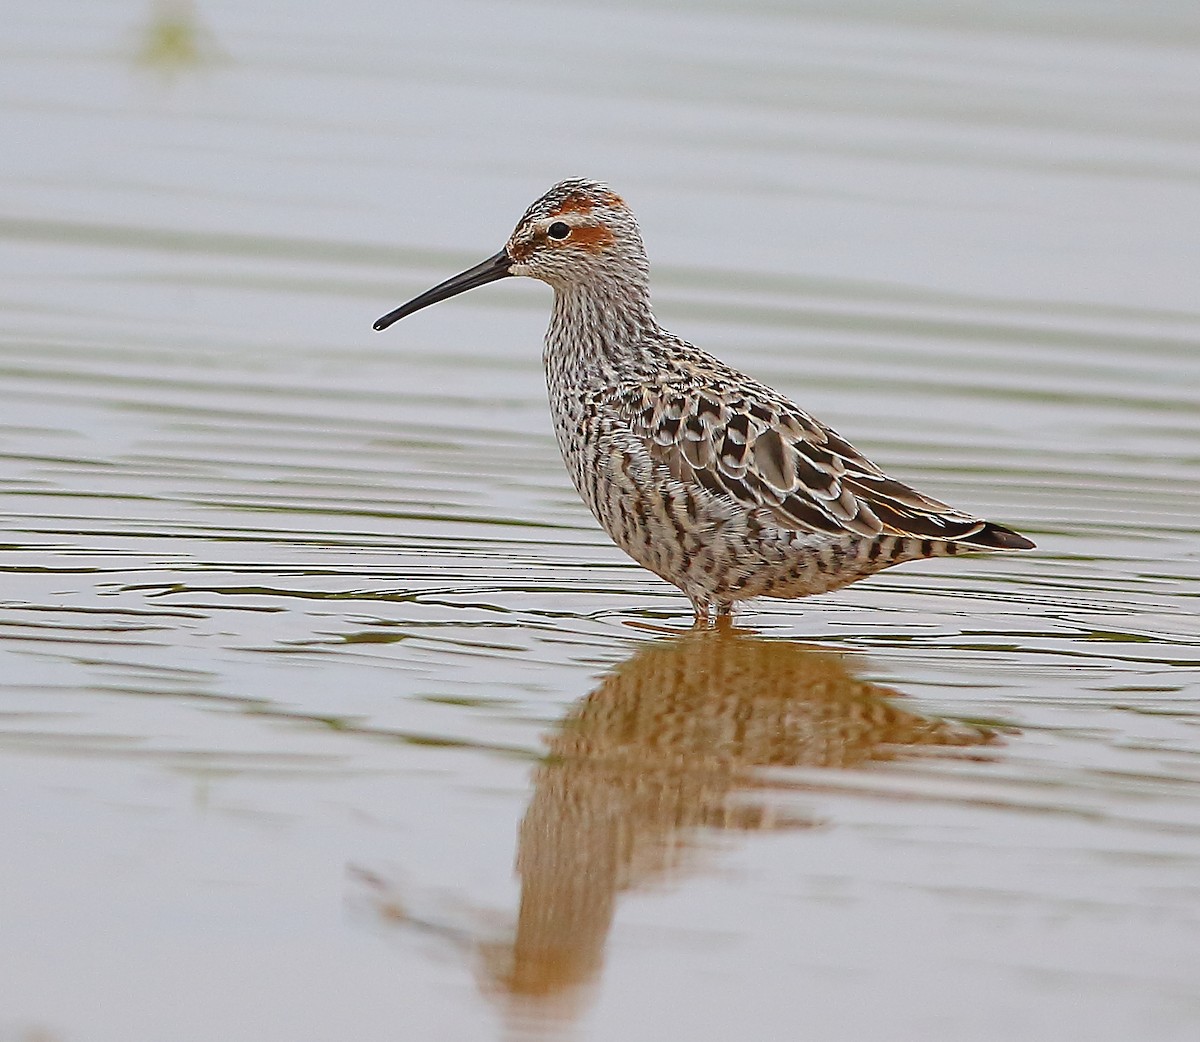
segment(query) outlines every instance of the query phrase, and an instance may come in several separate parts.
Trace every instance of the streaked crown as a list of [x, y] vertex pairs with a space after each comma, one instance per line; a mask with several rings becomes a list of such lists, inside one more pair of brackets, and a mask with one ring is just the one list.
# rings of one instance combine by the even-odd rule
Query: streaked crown
[[606, 183], [585, 179], [569, 179], [558, 183], [530, 206], [505, 245], [512, 262], [511, 274], [537, 278], [559, 289], [596, 279], [631, 278], [644, 282], [648, 269], [644, 248], [636, 219], [624, 201]]

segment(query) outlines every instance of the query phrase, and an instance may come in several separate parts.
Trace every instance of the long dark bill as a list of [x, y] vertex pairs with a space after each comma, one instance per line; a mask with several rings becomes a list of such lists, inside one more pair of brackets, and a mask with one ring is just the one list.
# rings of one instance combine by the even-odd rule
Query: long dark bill
[[510, 268], [512, 261], [506, 250], [502, 250], [481, 263], [450, 278], [377, 320], [372, 327], [376, 330], [384, 330], [395, 322], [428, 306], [469, 290], [511, 275]]

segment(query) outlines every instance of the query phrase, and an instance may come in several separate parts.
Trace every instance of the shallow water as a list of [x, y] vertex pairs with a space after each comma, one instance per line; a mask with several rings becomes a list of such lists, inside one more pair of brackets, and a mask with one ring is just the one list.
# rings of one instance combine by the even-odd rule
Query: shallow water
[[[666, 5], [70, 4], [55, 0], [11, 12], [0, 48], [0, 127], [10, 144], [0, 175], [0, 803], [0, 1038], [27, 1040], [434, 1038], [1194, 1039], [1200, 1027], [1200, 319], [1195, 290], [1200, 221], [1200, 22], [1190, 4], [941, 5]], [[667, 325], [791, 394], [903, 479], [1032, 535], [1037, 553], [917, 563], [822, 599], [757, 605], [736, 633], [687, 634], [687, 602], [615, 551], [577, 501], [556, 454], [539, 366], [545, 287], [503, 282], [374, 334], [375, 316], [497, 249], [529, 200], [562, 175], [606, 176], [638, 210], [653, 261], [657, 311]]]

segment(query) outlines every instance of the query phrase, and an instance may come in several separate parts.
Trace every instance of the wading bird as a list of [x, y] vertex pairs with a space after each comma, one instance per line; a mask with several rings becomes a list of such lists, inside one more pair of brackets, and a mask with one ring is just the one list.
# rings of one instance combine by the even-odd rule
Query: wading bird
[[800, 409], [782, 394], [663, 329], [651, 312], [648, 260], [634, 214], [624, 201], [604, 183], [579, 179], [560, 182], [530, 206], [499, 253], [420, 295], [374, 323], [377, 331], [433, 303], [511, 275], [540, 279], [556, 291], [543, 354], [555, 435], [578, 493], [613, 540], [637, 562], [679, 588], [691, 600], [698, 623], [730, 614], [735, 602], [756, 597], [795, 598], [833, 590], [901, 562], [969, 551], [1031, 549], [1035, 544], [1014, 531], [939, 502], [886, 475], [841, 436]]

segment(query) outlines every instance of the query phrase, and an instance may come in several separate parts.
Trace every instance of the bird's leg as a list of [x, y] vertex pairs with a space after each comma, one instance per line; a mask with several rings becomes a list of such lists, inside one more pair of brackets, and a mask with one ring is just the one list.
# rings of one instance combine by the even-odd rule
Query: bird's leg
[[714, 607], [712, 602], [698, 597], [691, 598], [693, 608], [695, 615], [693, 624], [694, 628], [703, 629], [709, 628], [712, 624], [712, 612]]

